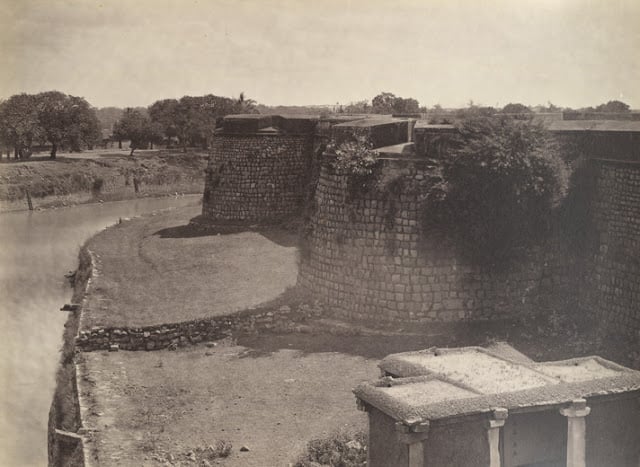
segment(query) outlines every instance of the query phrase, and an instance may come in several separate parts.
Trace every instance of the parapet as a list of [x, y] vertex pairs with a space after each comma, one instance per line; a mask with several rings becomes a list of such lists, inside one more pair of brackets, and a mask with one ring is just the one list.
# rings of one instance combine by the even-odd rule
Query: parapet
[[390, 146], [411, 141], [411, 136], [414, 120], [403, 118], [396, 118], [380, 116], [365, 118], [347, 122], [335, 124], [332, 129], [333, 139], [337, 145], [355, 138], [361, 138], [368, 142], [374, 149], [382, 147]]
[[217, 133], [230, 134], [313, 134], [320, 119], [320, 116], [298, 116], [276, 115], [248, 114], [241, 114], [237, 115], [229, 115], [224, 118], [222, 128]]
[[452, 136], [456, 134], [457, 130], [455, 126], [450, 124], [430, 124], [425, 120], [419, 120], [415, 125], [413, 132], [413, 139], [415, 143], [415, 149], [417, 154], [426, 157], [434, 159], [441, 159], [447, 152], [449, 148], [449, 142]]

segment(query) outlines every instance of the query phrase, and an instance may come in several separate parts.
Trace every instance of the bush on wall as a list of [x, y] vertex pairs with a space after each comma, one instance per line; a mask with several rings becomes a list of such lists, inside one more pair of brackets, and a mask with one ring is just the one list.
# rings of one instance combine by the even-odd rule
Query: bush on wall
[[357, 197], [358, 193], [366, 192], [370, 187], [371, 182], [375, 179], [375, 171], [379, 164], [377, 152], [365, 141], [361, 139], [355, 139], [353, 140], [344, 142], [339, 145], [329, 145], [326, 150], [335, 154], [335, 159], [332, 164], [335, 171], [347, 176], [349, 202]]
[[507, 116], [491, 117], [471, 114], [457, 124], [459, 132], [453, 139], [450, 151], [442, 162], [443, 180], [429, 194], [425, 216], [429, 226], [444, 228], [453, 234], [457, 244], [473, 259], [492, 264], [509, 258], [517, 246], [522, 246], [528, 241], [538, 239], [548, 231], [551, 214], [565, 196], [568, 188], [569, 170], [555, 144], [542, 126], [530, 120], [516, 120]]

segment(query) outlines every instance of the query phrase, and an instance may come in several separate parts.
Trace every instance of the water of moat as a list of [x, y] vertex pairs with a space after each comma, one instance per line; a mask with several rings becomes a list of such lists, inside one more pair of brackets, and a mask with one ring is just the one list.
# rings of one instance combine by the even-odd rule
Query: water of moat
[[159, 209], [197, 204], [199, 196], [186, 196], [177, 198], [143, 199], [92, 205], [85, 205], [55, 210], [0, 214], [0, 349], [2, 353], [0, 357], [0, 466], [45, 466], [47, 462], [47, 427], [48, 413], [55, 386], [55, 376], [67, 313], [58, 310], [71, 299], [71, 288], [64, 277], [65, 273], [76, 268], [79, 247], [92, 235], [123, 217], [135, 216]]

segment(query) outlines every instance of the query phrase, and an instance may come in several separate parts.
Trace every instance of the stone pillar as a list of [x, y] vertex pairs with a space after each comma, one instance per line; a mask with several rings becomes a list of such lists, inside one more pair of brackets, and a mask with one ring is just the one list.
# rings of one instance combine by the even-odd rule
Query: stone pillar
[[501, 457], [499, 448], [500, 436], [500, 429], [503, 427], [508, 416], [508, 410], [505, 408], [494, 408], [491, 417], [488, 421], [487, 431], [489, 447], [490, 462], [489, 467], [501, 467]]
[[586, 423], [585, 418], [590, 412], [590, 408], [586, 406], [586, 399], [576, 399], [567, 407], [560, 409], [560, 413], [567, 418], [567, 467], [586, 467], [585, 450], [585, 443]]
[[402, 443], [407, 445], [408, 449], [408, 462], [407, 467], [424, 467], [425, 461], [425, 455], [423, 441], [428, 438], [429, 424], [428, 421], [416, 425], [408, 426], [400, 422], [396, 422], [396, 428], [398, 440]]

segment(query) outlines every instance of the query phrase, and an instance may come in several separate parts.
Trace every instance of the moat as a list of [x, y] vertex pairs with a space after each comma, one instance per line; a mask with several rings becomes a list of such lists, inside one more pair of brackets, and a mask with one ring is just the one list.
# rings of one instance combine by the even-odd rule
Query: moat
[[54, 375], [59, 361], [59, 350], [62, 344], [62, 330], [68, 314], [57, 310], [71, 297], [71, 291], [64, 277], [65, 273], [76, 268], [78, 248], [92, 235], [121, 218], [136, 216], [155, 210], [197, 204], [199, 196], [185, 196], [177, 198], [143, 199], [37, 212], [8, 213], [0, 215], [0, 262], [14, 267], [0, 269], [0, 310], [4, 355], [1, 372], [6, 376], [4, 383], [2, 439], [0, 438], [0, 465], [45, 465], [47, 461], [47, 418], [55, 383]]

